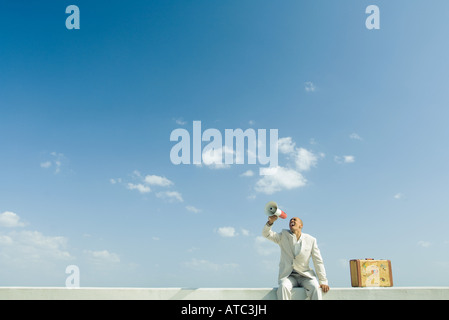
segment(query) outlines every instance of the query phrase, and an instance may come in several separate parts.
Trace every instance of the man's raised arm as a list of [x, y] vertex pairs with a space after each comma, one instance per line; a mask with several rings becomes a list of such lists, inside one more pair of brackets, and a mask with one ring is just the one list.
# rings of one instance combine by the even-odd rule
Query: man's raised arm
[[271, 228], [273, 224], [277, 219], [278, 217], [274, 215], [268, 218], [268, 222], [265, 225], [262, 231], [262, 235], [266, 238], [278, 244], [280, 243], [280, 241], [281, 235], [271, 230]]

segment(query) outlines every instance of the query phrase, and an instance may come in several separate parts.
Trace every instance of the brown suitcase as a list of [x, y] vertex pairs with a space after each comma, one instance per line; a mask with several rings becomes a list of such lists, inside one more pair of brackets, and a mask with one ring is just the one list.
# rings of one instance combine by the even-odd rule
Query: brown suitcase
[[350, 264], [351, 282], [352, 287], [392, 287], [393, 285], [391, 262], [390, 260], [359, 259], [350, 260]]

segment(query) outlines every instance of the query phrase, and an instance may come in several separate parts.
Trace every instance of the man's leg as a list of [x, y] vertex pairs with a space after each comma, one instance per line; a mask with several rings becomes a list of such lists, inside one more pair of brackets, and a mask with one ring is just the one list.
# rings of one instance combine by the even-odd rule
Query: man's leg
[[305, 288], [307, 297], [311, 300], [322, 300], [322, 292], [318, 282], [316, 278], [309, 278], [300, 276], [300, 279], [298, 280], [299, 286], [303, 287]]
[[292, 290], [293, 287], [298, 286], [298, 283], [295, 277], [291, 276], [288, 277], [283, 279], [279, 284], [278, 291], [277, 289], [277, 294], [278, 300], [291, 300]]

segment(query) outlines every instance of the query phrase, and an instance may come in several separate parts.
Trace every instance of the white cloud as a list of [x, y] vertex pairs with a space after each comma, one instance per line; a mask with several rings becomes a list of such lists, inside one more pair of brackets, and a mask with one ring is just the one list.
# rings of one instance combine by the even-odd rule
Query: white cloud
[[140, 172], [141, 171], [135, 170], [132, 172], [132, 176], [135, 178], [141, 178], [142, 176]]
[[400, 193], [398, 193], [394, 195], [395, 200], [396, 199], [400, 199], [404, 197], [404, 194]]
[[120, 178], [115, 178], [117, 179], [111, 178], [110, 181], [111, 184], [121, 183], [122, 181], [122, 179]]
[[150, 185], [154, 185], [166, 187], [172, 185], [173, 183], [173, 182], [166, 178], [161, 176], [153, 175], [146, 175], [144, 179], [145, 183], [146, 183]]
[[67, 258], [71, 255], [66, 251], [61, 250], [66, 247], [67, 243], [67, 238], [60, 236], [44, 236], [41, 232], [35, 231], [22, 231], [14, 234], [17, 235], [16, 239], [19, 243], [27, 245], [31, 245], [37, 248], [48, 251], [60, 258]]
[[278, 151], [281, 153], [285, 154], [289, 154], [295, 152], [295, 141], [294, 143], [291, 137], [284, 137], [286, 138], [282, 138], [278, 139]]
[[[0, 232], [0, 268], [14, 268], [25, 269], [31, 266], [36, 269], [41, 268], [46, 268], [58, 261], [67, 261], [75, 258], [66, 250], [68, 239], [61, 236], [47, 236], [40, 232], [25, 230], [18, 231], [14, 230], [7, 233]], [[26, 226], [21, 221], [19, 216], [15, 213], [6, 211], [0, 215], [0, 226], [12, 228]]]
[[41, 232], [24, 230], [19, 232], [13, 231], [7, 234], [0, 235], [0, 244], [2, 255], [5, 258], [11, 263], [21, 264], [25, 265], [26, 264], [42, 262], [47, 262], [47, 260], [66, 260], [73, 259], [70, 253], [66, 250], [67, 240], [65, 237], [57, 236], [44, 236]]
[[40, 167], [46, 169], [50, 169], [48, 168], [54, 167], [55, 169], [54, 173], [57, 174], [61, 172], [62, 163], [66, 158], [63, 153], [52, 152], [51, 151], [50, 156], [51, 159], [40, 163]]
[[253, 200], [256, 199], [256, 194], [251, 194], [247, 196], [248, 201], [249, 200]]
[[238, 268], [239, 266], [238, 264], [234, 263], [219, 264], [203, 259], [199, 259], [193, 258], [189, 261], [183, 263], [183, 265], [191, 269], [204, 272], [205, 271], [216, 271], [214, 272], [223, 271], [231, 271]]
[[20, 221], [20, 217], [16, 214], [12, 212], [6, 211], [0, 214], [0, 227], [6, 227], [11, 228], [18, 227], [22, 227], [25, 225], [24, 223]]
[[431, 244], [429, 241], [424, 241], [422, 240], [417, 242], [418, 246], [425, 248], [429, 247]]
[[196, 213], [200, 213], [201, 211], [201, 210], [193, 206], [186, 206], [186, 209], [191, 212]]
[[107, 250], [95, 251], [89, 250], [85, 250], [84, 252], [87, 256], [90, 261], [95, 264], [104, 264], [119, 263], [120, 259], [118, 255]]
[[39, 165], [43, 168], [50, 168], [52, 164], [50, 161], [45, 161], [47, 162], [43, 162]]
[[305, 82], [305, 91], [308, 92], [315, 92], [317, 88], [316, 88], [315, 84], [309, 81], [310, 82]]
[[342, 156], [335, 156], [333, 160], [339, 164], [350, 163], [354, 163], [355, 161], [355, 157], [351, 155], [346, 155]]
[[226, 155], [232, 155], [234, 158], [234, 150], [231, 149], [225, 146], [221, 148], [204, 150], [203, 150], [202, 154], [202, 158], [203, 164], [210, 168], [215, 169], [221, 169], [230, 168], [230, 165], [225, 163], [224, 159], [226, 158]]
[[349, 138], [355, 140], [361, 140], [359, 141], [363, 140], [357, 133], [353, 133], [349, 135]]
[[278, 166], [272, 170], [273, 174], [261, 176], [263, 177], [257, 181], [255, 187], [255, 191], [267, 194], [271, 194], [285, 189], [288, 190], [300, 187], [305, 186], [307, 181], [300, 172], [295, 170]]
[[0, 234], [0, 246], [8, 246], [14, 243], [13, 242], [13, 241], [11, 237], [9, 236]]
[[267, 194], [272, 194], [279, 191], [292, 189], [305, 186], [307, 182], [301, 172], [305, 171], [309, 171], [312, 167], [316, 167], [319, 157], [324, 157], [324, 154], [317, 155], [310, 151], [304, 148], [298, 148], [291, 137], [286, 137], [278, 139], [278, 148], [279, 154], [285, 154], [291, 165], [286, 167], [280, 166], [268, 168], [260, 168], [260, 174], [263, 176], [256, 182], [255, 191]]
[[169, 201], [170, 202], [176, 201], [183, 202], [183, 200], [182, 196], [179, 192], [175, 191], [162, 191], [164, 192], [160, 192], [156, 193], [156, 196], [159, 198], [165, 199]]
[[184, 118], [176, 118], [178, 119], [174, 119], [176, 123], [176, 124], [181, 125], [185, 125], [187, 122], [182, 119]]
[[[131, 176], [137, 182], [130, 182], [126, 183], [126, 188], [130, 190], [135, 190], [143, 194], [150, 193], [153, 187], [168, 187], [173, 185], [174, 183], [166, 177], [157, 175], [149, 175], [143, 176], [138, 170], [134, 170]], [[160, 198], [165, 199], [171, 202], [176, 201], [183, 202], [182, 196], [179, 192], [175, 191], [164, 191], [156, 193], [156, 197]], [[123, 179], [119, 178], [117, 179], [110, 179], [111, 184], [121, 183]]]
[[150, 187], [146, 186], [142, 184], [138, 184], [128, 183], [127, 186], [128, 189], [131, 190], [136, 190], [140, 192], [141, 193], [147, 193], [151, 192], [151, 191]]
[[[135, 182], [131, 182], [125, 183], [126, 188], [130, 190], [136, 190], [142, 194], [146, 194], [157, 190], [153, 190], [161, 187], [166, 188], [174, 185], [174, 182], [163, 176], [155, 175], [142, 175], [138, 170], [134, 170], [131, 176]], [[180, 192], [171, 190], [161, 191], [154, 193], [157, 198], [163, 199], [169, 202], [184, 202], [183, 198]], [[121, 183], [123, 179], [119, 178], [117, 179], [110, 179], [111, 184]], [[185, 207], [190, 211], [195, 212], [196, 208], [189, 206], [191, 207]]]
[[246, 177], [250, 177], [254, 176], [254, 172], [252, 170], [248, 170], [246, 171], [239, 176]]
[[[11, 283], [31, 285], [41, 285], [47, 283], [56, 283], [66, 276], [64, 272], [67, 265], [86, 262], [85, 267], [85, 275], [89, 274], [88, 265], [100, 267], [103, 272], [107, 266], [111, 266], [120, 262], [120, 258], [117, 254], [107, 250], [79, 250], [81, 256], [75, 257], [68, 244], [69, 242], [67, 237], [58, 235], [47, 235], [41, 232], [33, 230], [13, 229], [7, 233], [4, 229], [0, 228], [0, 270], [6, 271], [3, 275], [2, 280], [6, 279]], [[7, 221], [7, 226], [21, 226], [20, 218], [15, 214], [2, 214], [3, 222]], [[101, 272], [100, 276], [105, 276]]]
[[308, 171], [312, 168], [310, 167], [315, 167], [317, 163], [317, 157], [311, 152], [303, 148], [300, 148], [296, 150], [296, 155], [295, 160], [296, 168], [300, 171]]
[[233, 237], [237, 236], [237, 234], [235, 230], [235, 228], [231, 227], [219, 227], [217, 231], [220, 236], [225, 237]]
[[[173, 185], [173, 182], [165, 177], [156, 175], [147, 175], [143, 178], [142, 175], [138, 170], [134, 170], [132, 174], [133, 179], [138, 180], [141, 184], [155, 186], [167, 187]], [[110, 179], [111, 183], [114, 183], [120, 181], [121, 183], [121, 179], [120, 178], [116, 180], [114, 179]]]
[[0, 232], [0, 245], [8, 245], [12, 243], [13, 243], [12, 238], [6, 235], [2, 235]]
[[344, 158], [344, 162], [347, 163], [351, 163], [355, 162], [355, 157], [351, 155], [347, 155], [349, 156], [343, 156]]

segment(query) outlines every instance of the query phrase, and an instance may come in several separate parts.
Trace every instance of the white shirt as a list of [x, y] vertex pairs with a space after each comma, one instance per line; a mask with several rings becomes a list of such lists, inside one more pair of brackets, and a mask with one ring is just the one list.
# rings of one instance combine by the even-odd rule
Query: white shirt
[[[294, 253], [296, 257], [300, 252], [301, 250], [302, 240], [302, 233], [300, 237], [294, 244]], [[295, 237], [296, 239], [296, 236]]]

